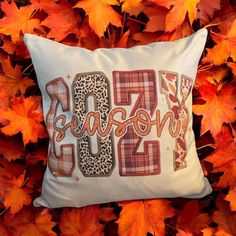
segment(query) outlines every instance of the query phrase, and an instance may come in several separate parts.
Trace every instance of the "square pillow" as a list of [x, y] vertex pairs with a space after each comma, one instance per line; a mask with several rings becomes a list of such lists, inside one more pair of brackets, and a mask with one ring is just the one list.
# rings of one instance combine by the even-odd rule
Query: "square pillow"
[[211, 193], [212, 189], [208, 181], [204, 176], [196, 151], [194, 135], [192, 128], [192, 91], [199, 61], [204, 48], [207, 35], [207, 29], [202, 29], [190, 36], [173, 42], [157, 42], [142, 46], [136, 46], [128, 49], [120, 48], [105, 49], [101, 48], [92, 51], [82, 48], [67, 46], [35, 35], [25, 34], [24, 39], [30, 53], [36, 73], [43, 100], [43, 112], [50, 140], [48, 152], [48, 164], [44, 177], [41, 196], [33, 201], [35, 206], [55, 207], [81, 207], [86, 205], [125, 200], [138, 199], [182, 197], [191, 198], [199, 198]]

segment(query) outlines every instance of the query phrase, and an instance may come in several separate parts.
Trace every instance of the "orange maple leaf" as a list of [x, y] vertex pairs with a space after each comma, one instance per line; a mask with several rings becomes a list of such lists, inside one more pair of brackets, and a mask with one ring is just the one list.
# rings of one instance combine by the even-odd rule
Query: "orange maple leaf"
[[213, 221], [217, 223], [218, 225], [218, 229], [221, 230], [221, 234], [215, 234], [218, 235], [233, 235], [231, 236], [236, 235], [236, 213], [231, 212], [229, 206], [229, 205], [224, 199], [224, 195], [221, 194], [217, 199], [216, 201], [217, 209], [213, 214], [212, 217]]
[[35, 150], [27, 154], [26, 158], [27, 164], [32, 165], [33, 165], [40, 161], [43, 161], [43, 164], [46, 164], [47, 160], [48, 151], [48, 147], [46, 146], [40, 146], [36, 149], [38, 150]]
[[159, 37], [160, 39], [160, 33], [143, 32], [142, 32], [134, 34], [133, 39], [133, 40], [138, 41], [135, 45], [145, 45], [149, 43], [155, 42]]
[[232, 62], [228, 62], [227, 64], [231, 69], [234, 76], [236, 79], [236, 63]]
[[52, 229], [56, 224], [56, 223], [52, 221], [52, 217], [48, 209], [41, 210], [37, 210], [37, 213], [34, 213], [33, 209], [29, 207], [26, 207], [16, 214], [13, 215], [8, 213], [4, 215], [4, 222], [5, 226], [7, 226], [9, 233], [13, 233], [14, 236], [56, 236], [56, 233], [52, 231]]
[[222, 167], [227, 164], [228, 164], [232, 161], [236, 161], [236, 155], [235, 157], [236, 151], [236, 143], [234, 142], [232, 134], [230, 132], [229, 128], [225, 126], [223, 126], [220, 133], [215, 137], [216, 147], [215, 151], [210, 155], [208, 157], [203, 160], [205, 160], [212, 163], [214, 169], [217, 168]]
[[215, 236], [214, 232], [216, 231], [212, 228], [208, 227], [207, 227], [202, 230], [201, 231], [203, 234], [203, 236]]
[[222, 124], [225, 122], [227, 123], [234, 122], [236, 117], [236, 110], [234, 109], [236, 105], [236, 87], [231, 84], [227, 84], [223, 85], [219, 92], [217, 86], [213, 84], [207, 83], [198, 88], [203, 100], [205, 100], [204, 104], [193, 105], [193, 112], [198, 115], [203, 115], [201, 126], [201, 135], [209, 130], [213, 136], [220, 132]]
[[225, 198], [225, 200], [229, 201], [230, 202], [230, 206], [232, 211], [236, 211], [236, 184], [235, 187], [231, 189]]
[[144, 9], [144, 13], [148, 16], [149, 20], [147, 23], [145, 29], [143, 30], [147, 32], [164, 31], [165, 29], [165, 22], [166, 16], [168, 12], [168, 11], [166, 8], [158, 6], [153, 5], [151, 6], [146, 6]]
[[163, 6], [169, 9], [172, 8], [169, 12], [166, 17], [166, 24], [165, 22], [166, 27], [166, 31], [169, 32], [175, 30], [178, 26], [182, 24], [185, 19], [187, 13], [188, 13], [188, 17], [191, 24], [193, 23], [197, 16], [197, 4], [201, 1], [199, 0], [172, 0], [168, 1], [164, 0], [150, 0], [159, 6]]
[[61, 229], [62, 236], [72, 236], [76, 235], [81, 236], [92, 236], [90, 235], [102, 236], [104, 227], [103, 225], [99, 223], [99, 207], [96, 205], [92, 206], [84, 207], [83, 208], [77, 209], [73, 209], [65, 208], [62, 213], [61, 216], [61, 220], [59, 225], [60, 231]]
[[4, 202], [3, 202], [6, 208], [10, 207], [12, 215], [13, 214], [14, 214], [20, 210], [23, 206], [24, 205], [29, 205], [31, 202], [31, 196], [29, 195], [29, 191], [27, 188], [23, 188], [25, 181], [25, 173], [24, 173], [17, 178], [13, 178], [12, 183], [12, 187], [9, 191], [5, 196]]
[[1, 158], [0, 161], [0, 196], [3, 197], [9, 192], [12, 187], [12, 181], [13, 179], [17, 179], [23, 172], [25, 167], [22, 165], [18, 163], [14, 162], [8, 162], [10, 161], [4, 158]]
[[1, 38], [1, 39], [3, 43], [3, 45], [1, 47], [3, 50], [9, 54], [13, 54], [14, 53], [16, 49], [16, 45], [14, 45], [9, 37], [3, 35]]
[[99, 213], [99, 220], [107, 222], [110, 221], [115, 220], [117, 218], [113, 211], [114, 209], [110, 207], [102, 207], [104, 208], [100, 208]]
[[127, 46], [130, 34], [130, 31], [129, 30], [127, 31], [121, 36], [119, 41], [116, 45], [116, 47], [123, 48], [127, 48]]
[[8, 92], [3, 88], [0, 87], [0, 102], [1, 100], [0, 105], [0, 122], [2, 125], [6, 125], [7, 124], [7, 120], [2, 116], [2, 110], [3, 110], [8, 107], [9, 107], [10, 101], [10, 96]]
[[[0, 155], [1, 155], [5, 156], [3, 157], [10, 161], [12, 160], [16, 160], [17, 159], [22, 158], [22, 157], [24, 153], [24, 147], [22, 143], [15, 137], [10, 137], [2, 136], [1, 134], [0, 139]], [[15, 148], [12, 148], [13, 147]]]
[[178, 236], [193, 236], [193, 235], [191, 232], [187, 232], [180, 229], [179, 229], [177, 234], [175, 235]]
[[35, 84], [33, 80], [26, 77], [27, 78], [22, 78], [21, 67], [22, 66], [17, 65], [15, 68], [11, 65], [10, 58], [5, 58], [1, 56], [0, 56], [3, 73], [0, 74], [0, 88], [2, 88], [10, 95], [8, 96], [14, 97], [20, 90], [21, 94], [24, 94], [27, 88]]
[[121, 18], [120, 15], [109, 5], [118, 5], [118, 4], [117, 0], [98, 0], [100, 1], [94, 0], [82, 0], [77, 3], [74, 7], [75, 8], [83, 8], [86, 13], [89, 17], [89, 24], [96, 34], [100, 37], [102, 37], [109, 23], [118, 27], [122, 26], [121, 22]]
[[216, 186], [220, 188], [231, 187], [232, 189], [234, 185], [235, 187], [236, 177], [236, 161], [231, 161], [223, 166], [216, 168], [212, 171], [215, 173], [221, 172], [225, 173], [221, 176], [219, 181]]
[[17, 43], [20, 39], [21, 32], [22, 33], [33, 33], [35, 28], [39, 27], [40, 20], [32, 18], [34, 11], [36, 10], [34, 5], [29, 5], [19, 8], [16, 5], [14, 1], [10, 4], [6, 1], [5, 1], [1, 3], [1, 8], [4, 13], [5, 13], [5, 17], [2, 19], [0, 19], [0, 33], [11, 36], [12, 41], [13, 43]]
[[42, 112], [40, 108], [41, 97], [32, 96], [27, 98], [20, 97], [16, 97], [13, 101], [10, 108], [6, 108], [2, 113], [5, 119], [9, 120], [10, 123], [1, 129], [1, 132], [7, 135], [12, 135], [16, 134], [20, 131], [22, 133], [24, 145], [30, 142], [37, 142], [38, 138], [43, 138], [47, 136], [46, 129], [41, 123], [43, 120], [43, 116]]
[[[201, 67], [200, 67], [197, 73], [196, 82], [195, 81], [195, 86], [198, 87], [202, 86], [203, 84], [207, 84], [207, 82], [211, 83], [212, 84], [218, 85], [228, 74], [228, 70], [226, 68], [222, 67], [216, 67], [206, 70], [201, 70]], [[218, 90], [220, 89], [218, 88], [217, 88]]]
[[47, 27], [51, 30], [50, 31], [47, 35], [48, 38], [52, 38], [57, 41], [61, 41], [70, 34], [77, 34], [79, 33], [79, 29], [78, 29], [81, 19], [80, 15], [75, 12], [72, 8], [72, 4], [65, 0], [63, 0], [58, 3], [52, 2], [49, 4], [44, 4], [44, 2], [43, 1], [41, 5], [42, 9], [49, 15], [40, 24]]
[[236, 21], [235, 19], [228, 29], [226, 34], [217, 34], [213, 32], [211, 34], [212, 39], [216, 42], [216, 45], [211, 49], [207, 49], [207, 54], [205, 58], [203, 58], [202, 62], [206, 63], [208, 62], [212, 63], [216, 65], [220, 65], [226, 62], [229, 57], [232, 57], [233, 60], [236, 61]]
[[209, 156], [208, 157], [203, 160], [205, 160], [212, 163], [213, 165], [213, 172], [224, 172], [224, 173], [220, 178], [220, 180], [217, 186], [223, 188], [229, 186], [233, 188], [235, 186], [236, 178], [236, 157], [235, 155], [236, 151], [236, 147], [235, 142], [231, 133], [230, 132], [229, 128], [225, 126], [223, 126], [220, 133], [215, 137], [216, 147], [215, 151]]
[[202, 25], [208, 23], [209, 21], [213, 16], [215, 12], [216, 11], [221, 9], [221, 0], [210, 0], [212, 1], [204, 0], [200, 0], [199, 4], [197, 6], [197, 18], [199, 18], [201, 22]]
[[122, 207], [119, 219], [115, 222], [118, 224], [118, 232], [120, 236], [132, 236], [130, 235], [141, 236], [146, 235], [148, 232], [157, 235], [164, 235], [165, 224], [164, 222], [165, 218], [174, 216], [174, 210], [171, 206], [170, 202], [165, 200], [146, 200], [142, 201], [138, 201], [120, 202], [118, 205]]
[[134, 15], [136, 16], [143, 11], [144, 6], [143, 5], [142, 0], [120, 0], [120, 1], [122, 4], [122, 11], [124, 12], [128, 12], [131, 16]]
[[163, 41], [172, 41], [176, 40], [189, 36], [194, 32], [188, 20], [185, 19], [182, 24], [177, 27], [174, 31], [170, 32], [166, 32], [160, 39]]
[[202, 213], [200, 207], [199, 203], [197, 200], [193, 200], [191, 201], [185, 205], [184, 209], [179, 213], [177, 221], [177, 226], [181, 229], [185, 230], [185, 231], [193, 233], [193, 235], [198, 235], [203, 228], [207, 227], [207, 225], [211, 222], [210, 218], [207, 213]]

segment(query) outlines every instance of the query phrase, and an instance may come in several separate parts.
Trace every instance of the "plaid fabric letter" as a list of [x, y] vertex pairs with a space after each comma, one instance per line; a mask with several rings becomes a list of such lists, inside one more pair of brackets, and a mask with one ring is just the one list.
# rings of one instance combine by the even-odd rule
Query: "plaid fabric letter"
[[46, 123], [49, 134], [50, 140], [51, 140], [49, 152], [48, 166], [52, 174], [56, 176], [71, 176], [72, 172], [74, 168], [74, 144], [61, 144], [56, 143], [55, 139], [56, 133], [53, 128], [53, 122], [57, 114], [59, 103], [63, 112], [69, 111], [70, 108], [69, 103], [70, 102], [69, 97], [69, 91], [68, 87], [63, 78], [58, 78], [46, 84], [46, 90], [51, 99], [51, 104], [48, 112], [46, 118]]
[[[136, 101], [133, 106], [130, 116], [134, 115], [138, 109], [142, 108], [149, 112], [150, 116], [154, 114], [157, 104], [156, 80], [155, 76], [155, 72], [151, 70], [140, 70], [136, 71], [114, 71], [113, 74], [114, 98], [115, 105], [120, 106], [126, 106], [134, 104], [130, 96], [133, 94], [138, 94], [138, 97]], [[137, 135], [134, 130], [132, 126], [128, 126], [127, 131], [125, 135], [119, 139], [118, 146], [119, 170], [120, 176], [133, 176], [152, 175], [160, 173], [160, 158], [159, 141], [144, 141], [143, 145], [143, 151], [137, 151], [143, 138]]]

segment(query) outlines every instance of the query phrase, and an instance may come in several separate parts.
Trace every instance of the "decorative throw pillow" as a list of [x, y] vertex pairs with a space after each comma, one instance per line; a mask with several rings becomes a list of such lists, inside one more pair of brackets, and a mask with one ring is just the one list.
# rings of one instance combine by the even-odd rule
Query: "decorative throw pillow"
[[196, 151], [194, 135], [192, 128], [192, 90], [200, 57], [204, 48], [207, 35], [207, 29], [202, 29], [190, 36], [173, 42], [158, 42], [143, 46], [136, 46], [128, 49], [118, 48], [106, 49], [102, 48], [91, 51], [86, 49], [67, 46], [35, 35], [25, 34], [25, 42], [31, 55], [43, 99], [43, 112], [50, 139], [48, 154], [48, 165], [44, 178], [42, 189], [42, 195], [34, 201], [34, 206], [57, 207], [75, 207], [121, 200], [174, 197], [200, 198], [212, 192], [208, 181], [204, 176]]

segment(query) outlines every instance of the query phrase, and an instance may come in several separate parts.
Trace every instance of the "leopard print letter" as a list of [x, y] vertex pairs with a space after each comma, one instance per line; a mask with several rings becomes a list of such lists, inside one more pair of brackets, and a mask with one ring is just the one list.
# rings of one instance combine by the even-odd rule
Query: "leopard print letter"
[[[88, 97], [92, 96], [94, 100], [94, 104], [95, 110], [99, 112], [101, 117], [100, 122], [102, 129], [106, 124], [110, 109], [110, 97], [109, 82], [106, 76], [101, 72], [90, 72], [88, 73], [81, 73], [77, 74], [73, 83], [72, 86], [74, 105], [74, 113], [78, 116], [79, 124], [77, 128], [76, 133], [80, 132], [84, 123], [86, 115], [89, 106], [88, 101]], [[91, 148], [93, 142], [95, 142], [93, 138], [85, 135], [78, 139], [78, 149], [79, 167], [84, 176], [92, 177], [93, 176], [109, 176], [114, 168], [112, 133], [107, 136], [105, 137], [99, 137], [97, 134], [97, 153], [92, 153], [94, 152]]]

